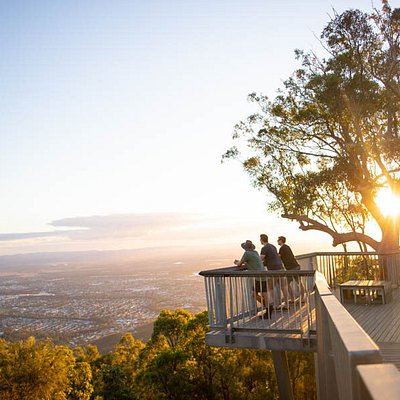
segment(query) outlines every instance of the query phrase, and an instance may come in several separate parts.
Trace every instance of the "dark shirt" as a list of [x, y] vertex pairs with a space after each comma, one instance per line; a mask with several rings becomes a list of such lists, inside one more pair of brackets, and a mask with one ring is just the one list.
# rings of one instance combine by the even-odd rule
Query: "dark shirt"
[[281, 260], [278, 254], [277, 250], [275, 246], [269, 243], [267, 243], [262, 247], [261, 251], [261, 255], [264, 255], [265, 257], [263, 262], [265, 267], [269, 270], [279, 270], [283, 269], [282, 261]]
[[280, 247], [279, 251], [282, 261], [286, 269], [289, 270], [298, 269], [299, 265], [296, 259], [295, 258], [293, 253], [291, 249], [288, 245], [284, 244]]

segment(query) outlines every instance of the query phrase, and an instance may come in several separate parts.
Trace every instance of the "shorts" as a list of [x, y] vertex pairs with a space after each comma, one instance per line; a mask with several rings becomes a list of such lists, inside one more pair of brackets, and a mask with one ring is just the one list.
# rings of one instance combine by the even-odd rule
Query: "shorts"
[[281, 265], [277, 265], [279, 266], [265, 266], [265, 268], [269, 271], [277, 271], [284, 270], [283, 266]]
[[267, 292], [267, 283], [266, 281], [262, 281], [256, 280], [255, 285], [253, 287], [253, 291], [258, 292]]

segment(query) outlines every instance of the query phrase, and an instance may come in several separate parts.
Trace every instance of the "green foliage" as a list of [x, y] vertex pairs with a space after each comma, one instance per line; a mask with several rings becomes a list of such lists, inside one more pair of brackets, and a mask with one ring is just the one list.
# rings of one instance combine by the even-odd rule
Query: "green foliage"
[[155, 340], [161, 336], [163, 336], [171, 347], [175, 347], [183, 336], [186, 324], [190, 318], [190, 313], [184, 310], [178, 309], [173, 313], [168, 310], [163, 310], [160, 315], [158, 319], [154, 322], [153, 334], [152, 339]]
[[77, 362], [75, 366], [70, 375], [70, 382], [71, 388], [68, 395], [68, 400], [90, 400], [92, 394], [94, 390], [92, 382], [92, 371], [89, 363], [84, 361], [80, 362]]
[[64, 346], [56, 346], [49, 342], [36, 343], [35, 339], [31, 337], [29, 339], [11, 344], [1, 341], [0, 360], [0, 398], [6, 400], [61, 400], [66, 399], [72, 388], [72, 382], [71, 378], [74, 374], [75, 362], [72, 351]]
[[339, 257], [335, 260], [336, 270], [336, 276], [337, 284], [341, 284], [350, 280], [361, 280], [376, 279], [378, 280], [382, 278], [381, 273], [381, 268], [377, 259], [366, 256], [362, 256], [348, 257]]
[[[273, 364], [269, 351], [243, 350], [209, 347], [205, 345], [205, 334], [208, 329], [206, 311], [193, 316], [185, 310], [175, 311], [162, 311], [154, 324], [154, 331], [151, 339], [145, 344], [137, 340], [129, 333], [124, 335], [111, 353], [101, 356], [95, 346], [89, 345], [83, 348], [77, 348], [73, 351], [63, 346], [57, 346], [48, 341], [37, 343], [33, 338], [15, 343], [0, 342], [0, 398], [6, 400], [61, 400], [148, 400], [165, 399], [252, 400], [278, 399], [278, 393]], [[296, 400], [315, 399], [314, 369], [312, 356], [304, 353], [289, 353], [289, 364], [291, 379], [296, 392]]]
[[[386, 225], [386, 219], [375, 203], [375, 196], [380, 187], [390, 187], [394, 193], [400, 193], [400, 39], [398, 32], [400, 21], [400, 9], [391, 9], [387, 1], [383, 1], [382, 11], [375, 10], [370, 15], [357, 10], [349, 10], [340, 15], [335, 14], [320, 36], [328, 58], [317, 58], [314, 54], [296, 50], [296, 56], [302, 66], [284, 83], [284, 87], [275, 99], [270, 100], [265, 96], [253, 93], [248, 98], [258, 105], [260, 111], [236, 125], [233, 137], [240, 144], [227, 151], [223, 158], [239, 158], [244, 154], [243, 165], [256, 187], [267, 190], [275, 199], [268, 204], [272, 210], [281, 212], [285, 217], [298, 220], [303, 230], [316, 229], [331, 234], [336, 244], [360, 240], [375, 248], [379, 245], [365, 235], [365, 226], [368, 219], [372, 218], [384, 233]], [[359, 233], [363, 235], [335, 235], [346, 231]], [[398, 231], [397, 238], [391, 240], [390, 246], [398, 246]]]

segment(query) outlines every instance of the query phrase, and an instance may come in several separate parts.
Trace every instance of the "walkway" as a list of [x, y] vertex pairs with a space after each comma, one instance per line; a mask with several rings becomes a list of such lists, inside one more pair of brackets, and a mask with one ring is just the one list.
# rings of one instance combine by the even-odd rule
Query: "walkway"
[[400, 371], [400, 289], [393, 289], [393, 298], [391, 302], [385, 305], [379, 304], [362, 305], [346, 304], [345, 307], [353, 317], [362, 327], [366, 332], [375, 342], [379, 347], [385, 362], [394, 363]]

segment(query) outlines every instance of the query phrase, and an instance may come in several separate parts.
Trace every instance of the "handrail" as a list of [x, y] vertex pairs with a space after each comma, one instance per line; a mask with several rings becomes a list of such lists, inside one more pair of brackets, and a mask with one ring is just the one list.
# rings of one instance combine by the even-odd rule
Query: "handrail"
[[345, 251], [347, 252], [341, 251], [343, 252], [316, 252], [301, 254], [296, 256], [296, 259], [300, 259], [318, 256], [325, 255], [336, 255], [340, 256], [345, 255], [377, 255], [378, 253], [374, 251], [372, 252], [365, 252], [349, 251]]
[[289, 275], [298, 276], [314, 276], [314, 271], [302, 270], [269, 270], [261, 271], [243, 270], [236, 266], [231, 266], [233, 267], [228, 267], [209, 270], [199, 272], [199, 275], [206, 277], [217, 276], [232, 276], [255, 277], [284, 277]]
[[392, 364], [379, 364], [377, 365], [373, 364], [371, 365], [361, 365], [357, 366], [357, 371], [360, 381], [360, 398], [364, 400], [376, 400], [384, 398], [386, 400], [398, 400], [400, 395], [400, 374], [396, 367]]
[[[357, 279], [378, 280], [383, 280], [388, 281], [397, 286], [400, 285], [400, 251], [380, 253], [376, 252], [362, 252], [348, 251], [346, 252], [315, 252], [296, 256], [296, 258], [302, 266], [302, 268], [313, 269], [323, 273], [330, 287], [335, 287], [339, 284], [349, 280]], [[307, 259], [308, 261], [307, 265], [304, 264]]]
[[[314, 277], [315, 271], [304, 271], [300, 270], [290, 271], [256, 271], [242, 270], [238, 266], [202, 271], [198, 274], [204, 276], [210, 328], [224, 329], [229, 338], [237, 331], [262, 331], [303, 334], [309, 335], [313, 320], [311, 304], [311, 296], [314, 285]], [[289, 297], [297, 297], [297, 301], [292, 304], [288, 304]]]
[[377, 346], [331, 292], [325, 279], [322, 274], [316, 273], [316, 308], [318, 359], [318, 381], [319, 399], [361, 400], [359, 389], [359, 383], [356, 369], [357, 365], [382, 363], [382, 357]]
[[[226, 343], [233, 345], [235, 332], [254, 332], [257, 337], [261, 333], [273, 333], [276, 339], [278, 333], [299, 333], [301, 338], [315, 331], [311, 328], [316, 321], [317, 345], [317, 387], [319, 400], [379, 400], [383, 394], [385, 399], [397, 399], [400, 392], [400, 372], [391, 364], [382, 364], [382, 357], [377, 346], [347, 311], [333, 294], [327, 281], [335, 283], [337, 266], [334, 258], [330, 259], [328, 268], [323, 264], [318, 266], [317, 257], [369, 256], [367, 265], [374, 268], [381, 267], [382, 260], [390, 278], [398, 280], [400, 273], [400, 253], [382, 255], [375, 252], [316, 252], [298, 256], [299, 260], [310, 259], [309, 263], [302, 263], [307, 268], [314, 267], [313, 271], [309, 269], [290, 271], [252, 271], [242, 270], [235, 266], [204, 271], [198, 273], [205, 278], [206, 293], [210, 327], [218, 332], [225, 332]], [[277, 287], [280, 295], [284, 283], [289, 276], [306, 286], [306, 305], [301, 307], [301, 321], [294, 321], [294, 325], [286, 324], [290, 319], [290, 312], [274, 311], [274, 322], [263, 317], [269, 306], [269, 292], [267, 302], [258, 307], [250, 294], [256, 283], [270, 282]], [[389, 375], [388, 387], [382, 386], [382, 380], [385, 375]], [[338, 265], [343, 265], [351, 259], [342, 258]], [[253, 329], [248, 327], [249, 320], [253, 325]], [[305, 315], [307, 324], [302, 323]], [[324, 271], [327, 275], [323, 275], [319, 270]], [[277, 324], [278, 319], [282, 325]]]
[[340, 256], [351, 255], [380, 255], [384, 256], [391, 255], [400, 254], [400, 251], [396, 251], [384, 252], [383, 253], [374, 251], [361, 252], [357, 251], [341, 251], [337, 252], [316, 252], [301, 254], [296, 256], [296, 259], [308, 258], [311, 257], [325, 255], [336, 255]]

